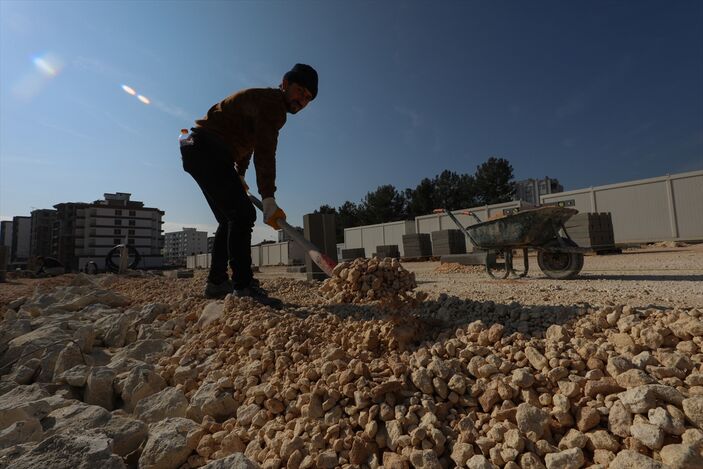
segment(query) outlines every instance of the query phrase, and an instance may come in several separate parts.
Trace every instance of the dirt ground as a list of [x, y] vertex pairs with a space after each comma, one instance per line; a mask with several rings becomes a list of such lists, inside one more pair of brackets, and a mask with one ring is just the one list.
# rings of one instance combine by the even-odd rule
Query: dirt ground
[[[563, 305], [587, 302], [592, 305], [632, 303], [642, 306], [692, 307], [703, 308], [703, 244], [677, 248], [656, 248], [628, 250], [616, 255], [586, 255], [583, 269], [579, 277], [573, 280], [555, 280], [547, 278], [539, 269], [536, 258], [531, 254], [529, 275], [523, 279], [495, 280], [489, 277], [481, 266], [444, 266], [438, 262], [404, 262], [403, 266], [416, 274], [418, 289], [428, 292], [431, 296], [444, 293], [466, 299], [503, 303], [518, 302], [525, 305]], [[285, 267], [265, 267], [256, 275], [262, 279], [272, 279], [278, 277], [305, 279], [305, 274], [287, 273]]]
[[[476, 301], [492, 301], [505, 304], [515, 302], [525, 305], [571, 305], [585, 302], [594, 305], [630, 303], [642, 306], [660, 306], [684, 308], [703, 308], [703, 243], [686, 247], [672, 248], [631, 249], [616, 255], [586, 256], [583, 269], [579, 277], [573, 280], [553, 280], [546, 277], [538, 268], [536, 258], [530, 255], [530, 271], [527, 277], [522, 279], [496, 280], [489, 278], [481, 266], [443, 265], [439, 262], [407, 262], [402, 265], [416, 274], [418, 289], [428, 292], [432, 298], [442, 293]], [[37, 285], [56, 286], [69, 284], [75, 274], [68, 274], [48, 279], [12, 279], [0, 285], [0, 306], [17, 298], [31, 294]], [[262, 280], [273, 280], [277, 278], [306, 279], [305, 274], [287, 272], [287, 267], [264, 267], [255, 275]]]

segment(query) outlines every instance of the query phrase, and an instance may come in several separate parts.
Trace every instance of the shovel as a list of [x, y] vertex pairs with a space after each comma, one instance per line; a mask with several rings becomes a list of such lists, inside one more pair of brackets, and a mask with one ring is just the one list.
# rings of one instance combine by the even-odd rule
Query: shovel
[[[297, 230], [290, 225], [283, 219], [278, 219], [277, 222], [281, 229], [295, 242], [304, 249], [314, 263], [320, 267], [329, 277], [333, 277], [333, 270], [337, 263], [328, 256], [320, 251], [315, 245], [308, 240]], [[258, 198], [250, 193], [248, 193], [249, 197], [253, 204], [263, 212], [263, 204]]]

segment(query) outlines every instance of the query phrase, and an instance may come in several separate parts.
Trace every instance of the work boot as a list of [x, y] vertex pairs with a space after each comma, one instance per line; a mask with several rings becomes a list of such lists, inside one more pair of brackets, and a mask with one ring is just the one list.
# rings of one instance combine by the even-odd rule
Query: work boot
[[206, 298], [215, 299], [219, 299], [223, 298], [228, 294], [232, 292], [233, 286], [231, 280], [228, 279], [218, 284], [212, 282], [208, 280], [206, 286], [204, 294]]
[[254, 282], [248, 286], [240, 289], [234, 289], [232, 292], [233, 296], [239, 298], [250, 298], [259, 303], [276, 309], [282, 307], [282, 302], [278, 299], [269, 297], [265, 291], [257, 286], [256, 287]]

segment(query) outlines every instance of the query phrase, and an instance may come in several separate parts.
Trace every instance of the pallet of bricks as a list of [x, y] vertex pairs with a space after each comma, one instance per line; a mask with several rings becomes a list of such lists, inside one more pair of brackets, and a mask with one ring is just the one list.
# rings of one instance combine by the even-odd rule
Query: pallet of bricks
[[398, 245], [380, 245], [376, 247], [376, 255], [380, 258], [384, 258], [388, 257], [393, 258], [399, 258], [400, 254]]
[[405, 258], [419, 258], [432, 256], [432, 248], [431, 237], [429, 233], [419, 233], [415, 234], [406, 234], [402, 236], [403, 245]]
[[616, 252], [611, 212], [603, 212], [601, 213], [580, 213], [573, 216], [564, 224], [565, 229], [573, 241], [580, 247], [592, 249], [598, 253], [603, 253]]
[[434, 256], [439, 256], [453, 254], [462, 254], [466, 253], [466, 246], [465, 235], [459, 230], [451, 230], [445, 230], [435, 231], [431, 233], [432, 245], [432, 251]]

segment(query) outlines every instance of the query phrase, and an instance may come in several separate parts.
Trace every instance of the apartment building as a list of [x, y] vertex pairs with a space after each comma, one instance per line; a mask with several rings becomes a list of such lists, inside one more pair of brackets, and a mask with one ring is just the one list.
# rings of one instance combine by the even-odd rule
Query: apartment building
[[[12, 243], [12, 234], [13, 226], [12, 221], [7, 220], [5, 221], [0, 221], [0, 246], [4, 246], [8, 248], [7, 249], [8, 256], [11, 251]], [[9, 262], [9, 256], [8, 259]]]
[[162, 234], [162, 217], [166, 213], [156, 208], [145, 207], [143, 202], [130, 200], [131, 193], [104, 193], [104, 199], [88, 203], [61, 203], [53, 206], [57, 211], [52, 240], [53, 249], [59, 260], [70, 269], [82, 270], [88, 262], [94, 261], [100, 269], [105, 268], [105, 257], [114, 246], [125, 243], [136, 248], [141, 257], [140, 268], [162, 267], [163, 263], [161, 252], [164, 241]]
[[174, 265], [186, 265], [186, 257], [192, 255], [209, 253], [207, 232], [203, 231], [197, 231], [196, 228], [183, 228], [182, 231], [165, 233], [165, 239], [163, 255], [166, 263]]
[[10, 263], [15, 265], [15, 267], [25, 268], [30, 256], [31, 230], [31, 217], [25, 216], [14, 216], [12, 223], [12, 230], [10, 256]]
[[50, 209], [38, 209], [31, 212], [31, 230], [30, 253], [30, 257], [43, 256], [54, 256], [52, 243], [52, 239], [54, 227], [56, 221], [57, 211]]

